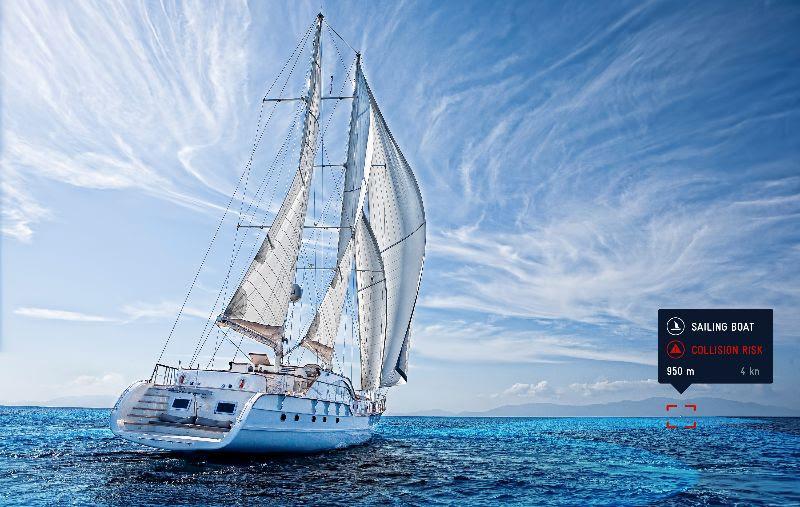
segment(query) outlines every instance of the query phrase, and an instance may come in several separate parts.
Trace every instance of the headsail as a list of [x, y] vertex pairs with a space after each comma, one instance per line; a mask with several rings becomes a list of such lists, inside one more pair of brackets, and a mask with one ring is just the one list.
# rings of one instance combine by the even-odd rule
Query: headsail
[[312, 63], [306, 100], [307, 106], [299, 165], [289, 190], [261, 246], [229, 304], [217, 322], [221, 325], [227, 325], [273, 348], [278, 356], [282, 356], [284, 325], [295, 277], [296, 266], [307, 209], [319, 130], [318, 119], [320, 108], [321, 90], [320, 43], [322, 17], [317, 19], [317, 29], [313, 47]]

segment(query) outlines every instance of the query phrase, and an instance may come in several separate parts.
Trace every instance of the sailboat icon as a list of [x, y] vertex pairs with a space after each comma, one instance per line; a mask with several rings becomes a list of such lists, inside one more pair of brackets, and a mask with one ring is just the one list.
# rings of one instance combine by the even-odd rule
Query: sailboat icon
[[685, 328], [685, 325], [682, 319], [678, 317], [673, 317], [668, 320], [667, 325], [667, 330], [670, 335], [676, 336], [682, 334]]

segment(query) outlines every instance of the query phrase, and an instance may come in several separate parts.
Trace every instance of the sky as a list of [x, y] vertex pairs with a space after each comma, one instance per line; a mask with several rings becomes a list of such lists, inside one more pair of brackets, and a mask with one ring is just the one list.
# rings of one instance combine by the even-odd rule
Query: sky
[[[261, 104], [272, 82], [271, 96], [293, 97], [302, 94], [309, 53], [292, 53], [320, 9], [344, 41], [325, 28], [322, 48], [326, 92], [348, 91], [355, 48], [362, 52], [365, 72], [387, 122], [418, 178], [427, 211], [426, 265], [413, 325], [409, 383], [390, 390], [390, 412], [482, 410], [501, 405], [542, 401], [575, 404], [676, 395], [672, 387], [656, 382], [656, 326], [658, 308], [775, 308], [774, 385], [694, 385], [686, 393], [800, 408], [795, 386], [800, 382], [800, 4], [793, 2], [455, 2], [43, 2], [11, 0], [1, 5], [2, 308], [0, 334], [0, 403], [40, 402], [66, 396], [116, 395], [132, 381], [148, 377], [226, 208], [231, 202], [162, 359], [173, 364], [191, 357], [222, 288], [222, 300], [233, 290], [224, 283], [235, 240], [243, 240], [245, 253], [262, 239], [256, 229], [237, 236], [236, 222], [268, 223], [297, 164], [297, 103]], [[349, 106], [326, 102], [326, 164], [343, 162]], [[330, 168], [315, 182], [311, 219], [320, 223], [335, 217], [337, 174]], [[236, 350], [213, 330], [199, 353], [201, 360], [230, 361]], [[321, 281], [303, 273], [306, 311], [320, 296]], [[330, 240], [321, 233], [309, 238], [324, 248], [319, 264], [331, 259]], [[232, 269], [232, 279], [249, 260], [244, 253]], [[354, 350], [341, 350], [345, 365]]]

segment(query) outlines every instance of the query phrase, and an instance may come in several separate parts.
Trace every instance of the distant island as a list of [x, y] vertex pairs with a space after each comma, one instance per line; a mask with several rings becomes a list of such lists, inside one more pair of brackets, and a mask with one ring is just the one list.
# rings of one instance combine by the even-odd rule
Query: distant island
[[691, 408], [687, 409], [682, 405], [689, 404], [696, 404], [696, 416], [757, 416], [796, 417], [800, 416], [800, 410], [777, 406], [707, 397], [677, 399], [662, 397], [653, 397], [642, 400], [632, 401], [622, 401], [582, 405], [564, 405], [552, 403], [531, 403], [515, 405], [505, 405], [484, 411], [451, 412], [440, 410], [431, 410], [389, 415], [444, 417], [664, 417], [668, 415], [666, 408], [666, 404], [678, 404], [678, 414], [687, 414]]

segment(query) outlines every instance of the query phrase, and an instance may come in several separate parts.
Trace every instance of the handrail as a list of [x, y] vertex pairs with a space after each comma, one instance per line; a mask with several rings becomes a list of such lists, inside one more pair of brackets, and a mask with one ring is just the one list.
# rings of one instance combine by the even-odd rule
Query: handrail
[[[265, 378], [266, 384], [265, 394], [283, 394], [306, 391], [315, 384], [320, 384], [328, 386], [333, 389], [335, 401], [346, 402], [348, 393], [355, 400], [355, 394], [349, 385], [343, 386], [317, 379], [312, 379], [291, 373], [241, 372], [245, 375], [257, 375]], [[173, 366], [157, 363], [154, 368], [150, 378], [151, 383], [159, 385], [179, 385], [178, 376], [182, 370]], [[208, 370], [229, 373], [225, 370]], [[287, 382], [288, 378], [293, 378], [294, 382]]]

